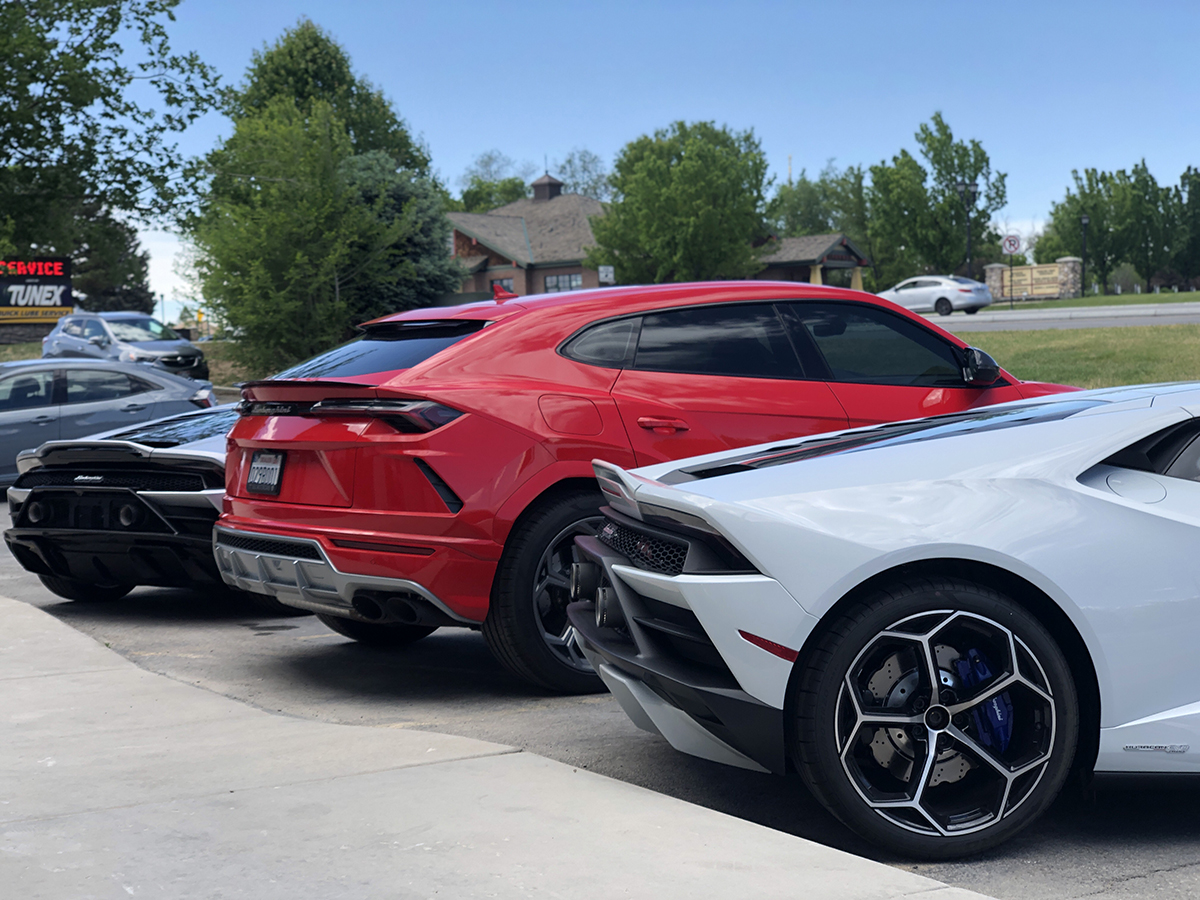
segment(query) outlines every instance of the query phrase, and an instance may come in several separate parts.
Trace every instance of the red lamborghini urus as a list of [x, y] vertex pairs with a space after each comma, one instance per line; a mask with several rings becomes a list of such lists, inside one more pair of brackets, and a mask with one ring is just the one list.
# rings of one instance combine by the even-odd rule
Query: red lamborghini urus
[[575, 535], [595, 530], [602, 501], [590, 464], [596, 457], [629, 467], [805, 434], [942, 413], [1064, 390], [1063, 386], [1018, 382], [983, 353], [898, 306], [863, 293], [798, 283], [742, 281], [593, 290], [411, 311], [366, 323], [361, 337], [269, 379], [245, 385], [239, 420], [230, 433], [225, 510], [213, 532], [216, 558], [227, 583], [315, 613], [332, 629], [366, 643], [401, 646], [444, 626], [480, 627], [496, 658], [519, 676], [546, 688], [570, 693], [601, 689], [565, 616]]

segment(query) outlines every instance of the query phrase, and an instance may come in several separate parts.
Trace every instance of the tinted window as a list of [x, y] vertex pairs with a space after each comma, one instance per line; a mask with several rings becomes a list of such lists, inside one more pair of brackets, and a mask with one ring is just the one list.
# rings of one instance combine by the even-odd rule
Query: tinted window
[[486, 322], [480, 321], [398, 323], [372, 328], [362, 337], [299, 364], [276, 375], [274, 379], [329, 378], [358, 376], [410, 368], [483, 328]]
[[174, 331], [157, 320], [150, 317], [109, 319], [107, 323], [113, 334], [118, 341], [133, 343], [166, 340], [181, 340], [180, 336]]
[[563, 349], [563, 353], [570, 358], [589, 364], [615, 368], [622, 368], [631, 361], [636, 345], [641, 322], [640, 318], [629, 318], [616, 321], [600, 323], [589, 328], [569, 342]]
[[209, 413], [184, 415], [163, 420], [157, 423], [132, 429], [111, 436], [110, 439], [131, 441], [157, 447], [171, 447], [225, 435], [238, 419], [237, 408], [232, 406]]
[[712, 375], [788, 378], [803, 377], [799, 363], [772, 303], [704, 307], [676, 310], [646, 315], [643, 319], [635, 361], [636, 369]]
[[51, 405], [53, 396], [53, 369], [13, 375], [0, 379], [0, 411], [36, 408]]
[[66, 374], [66, 403], [82, 403], [115, 400], [143, 392], [154, 387], [147, 382], [129, 376], [122, 372], [102, 369], [67, 369]]
[[787, 310], [786, 317], [797, 341], [808, 340], [815, 344], [828, 367], [832, 380], [845, 382], [927, 386], [963, 386], [961, 364], [953, 347], [917, 324], [883, 310], [863, 305], [823, 303], [796, 303], [783, 305]]

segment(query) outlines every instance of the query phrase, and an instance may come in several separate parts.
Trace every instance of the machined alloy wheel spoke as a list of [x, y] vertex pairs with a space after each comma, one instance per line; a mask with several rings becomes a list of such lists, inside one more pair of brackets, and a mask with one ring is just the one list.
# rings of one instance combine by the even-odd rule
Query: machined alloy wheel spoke
[[[565, 607], [570, 585], [569, 566], [577, 559], [573, 541], [577, 535], [596, 535], [603, 517], [595, 516], [573, 523], [565, 528], [550, 541], [539, 560], [535, 573], [532, 600], [539, 630], [544, 641], [554, 655], [571, 668], [589, 672], [593, 669], [579, 647], [575, 630], [565, 619]], [[561, 620], [562, 626], [550, 624], [556, 619]]]
[[1052, 697], [1042, 689], [1019, 674], [1013, 674], [1002, 679], [998, 682], [987, 687], [985, 691], [971, 700], [946, 706], [952, 716], [969, 710], [985, 703], [993, 697], [1009, 689], [1015, 685], [1021, 685], [1034, 693], [1045, 702], [1053, 704]]

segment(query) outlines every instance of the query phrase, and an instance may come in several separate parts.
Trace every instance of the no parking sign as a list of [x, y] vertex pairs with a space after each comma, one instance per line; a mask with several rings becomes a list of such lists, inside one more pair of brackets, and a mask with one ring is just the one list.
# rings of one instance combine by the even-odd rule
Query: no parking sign
[[1012, 255], [1018, 253], [1021, 247], [1021, 240], [1019, 236], [1015, 235], [1006, 235], [1002, 241], [1002, 252], [1006, 255]]

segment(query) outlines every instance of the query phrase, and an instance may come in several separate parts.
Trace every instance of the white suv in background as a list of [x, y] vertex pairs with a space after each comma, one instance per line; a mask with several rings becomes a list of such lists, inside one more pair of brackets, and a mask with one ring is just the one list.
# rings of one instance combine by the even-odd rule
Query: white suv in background
[[934, 311], [943, 316], [948, 315], [955, 310], [962, 310], [971, 315], [993, 302], [993, 297], [985, 284], [964, 277], [954, 276], [918, 276], [904, 281], [877, 295], [915, 312]]

